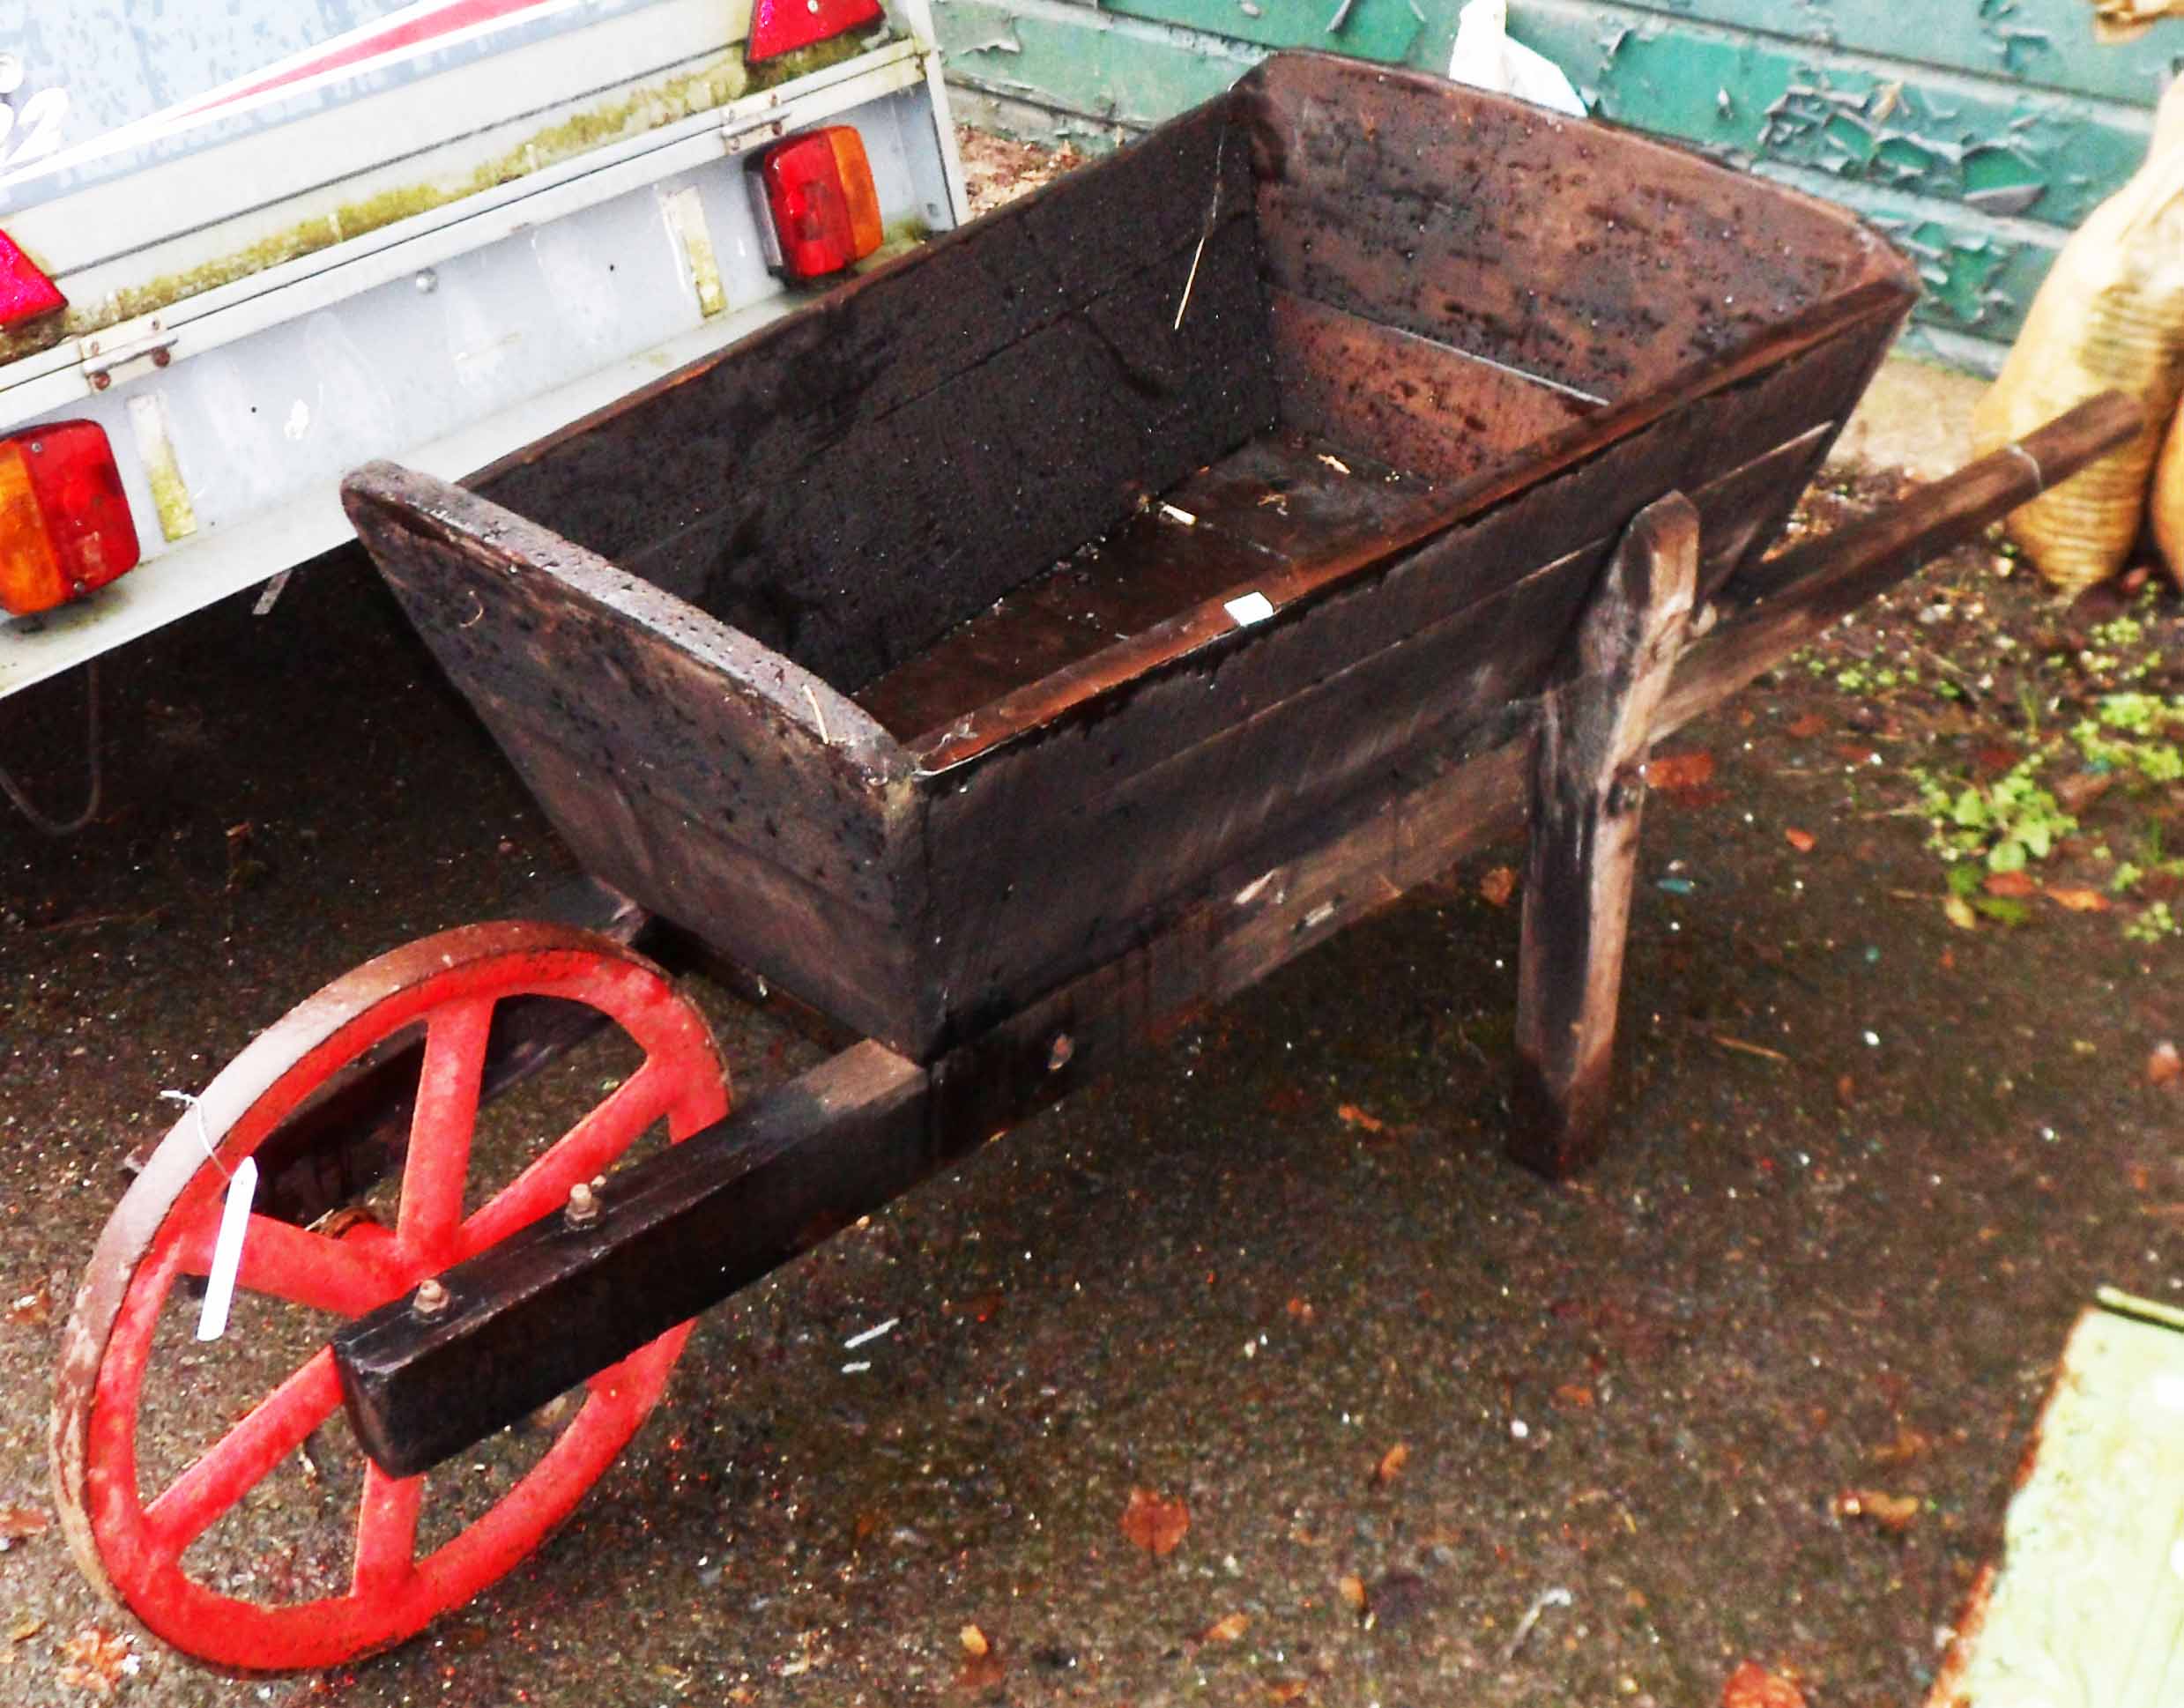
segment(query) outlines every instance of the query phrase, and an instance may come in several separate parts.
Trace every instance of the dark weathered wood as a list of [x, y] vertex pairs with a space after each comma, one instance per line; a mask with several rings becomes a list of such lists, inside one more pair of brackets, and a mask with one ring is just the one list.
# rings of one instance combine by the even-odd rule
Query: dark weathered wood
[[1288, 568], [1307, 565], [1353, 538], [1380, 539], [1393, 528], [1429, 511], [1435, 500], [1430, 484], [1352, 453], [1346, 462], [1330, 442], [1278, 433], [1262, 435], [1177, 485], [1165, 499], [1006, 597], [857, 694], [858, 702], [905, 741], [945, 731], [963, 717], [1168, 619]]
[[[1693, 644], [1689, 673], [1693, 685], [1705, 681], [1716, 698], [1748, 682], [1826, 628], [1937, 554], [1973, 538], [1988, 525], [2135, 435], [2143, 418], [2136, 401], [2111, 391], [2084, 403], [2039, 430], [1873, 515], [1749, 566], [1727, 584], [1724, 598], [1753, 607]], [[1711, 703], [1680, 679], [1660, 713], [1666, 728], [1677, 727]]]
[[[1355, 644], [1369, 648], [1371, 635], [1398, 635], [1446, 612], [1451, 595], [1482, 598], [1593, 540], [1616, 533], [1644, 504], [1668, 489], [1691, 491], [1822, 422], [1846, 417], [1900, 320], [1905, 303], [1893, 298], [1842, 328], [1744, 376], [1639, 418], [1626, 411], [1605, 412], [1569, 429], [1588, 437], [1580, 449], [1556, 434], [1513, 466], [1489, 470], [1444, 491], [1439, 509], [1377, 539], [1341, 541], [1290, 568], [1272, 565], [1256, 585], [1278, 605], [1360, 597], [1372, 607]], [[1208, 672], [1216, 660], [1200, 652], [1238, 650], [1245, 657], [1219, 660], [1223, 695], [1233, 704], [1246, 676], [1258, 684], [1294, 666], [1285, 649], [1237, 643], [1234, 621], [1215, 598], [991, 704], [911, 749], [921, 770], [936, 772], [962, 764], [1001, 744], [1037, 744], [1086, 726], [1115, 742], [1125, 729], [1103, 700], [1140, 702], [1157, 681]], [[1202, 707], [1186, 738], [1210, 722], [1211, 707]], [[1129, 739], [1170, 739], [1137, 724]], [[1615, 431], [1598, 434], [1601, 420], [1615, 415]]]
[[[1738, 451], [1773, 447], [1847, 411], [1888, 323], [1801, 354], [1773, 373], [1710, 396], [1376, 568], [1323, 582], [1324, 558], [1292, 577], [1275, 561], [1252, 583], [1281, 607], [1272, 620], [1240, 630], [1218, 601], [1124, 642], [916, 745], [929, 795], [925, 1008], [917, 1029], [940, 1049], [1104, 960], [1147, 923], [1172, 911], [1215, 870], [1256, 847], [1291, 845], [1378, 768], [1457, 733], [1501, 696], [1536, 694], [1602, 553], [1645, 495], [1678, 484], [1699, 488], [1709, 521], [1737, 534], [1752, 502], [1780, 506], [1780, 494], [1711, 486]], [[1081, 848], [1129, 846], [1112, 882], [1087, 887], [1074, 859]], [[980, 748], [1014, 718], [1020, 734]]]
[[1779, 189], [1764, 195], [1692, 154], [1504, 98], [1479, 95], [1452, 103], [1440, 78], [1380, 67], [1363, 78], [1329, 59], [1274, 60], [1244, 79], [1235, 95], [1254, 120], [1267, 272], [1274, 286], [1453, 345], [1613, 403], [1670, 385], [1680, 374], [1710, 369], [1871, 280], [1884, 280], [1906, 301], [1914, 287], [1902, 262], [1844, 210]]
[[579, 1229], [553, 1215], [443, 1276], [451, 1301], [445, 1314], [420, 1322], [403, 1299], [343, 1327], [333, 1340], [349, 1417], [366, 1452], [394, 1475], [414, 1474], [512, 1422], [892, 1199], [952, 1159], [929, 1143], [923, 1069], [869, 1042], [835, 1057], [754, 1104], [605, 1184], [600, 1217]]
[[1559, 1179], [1592, 1157], [1605, 1132], [1618, 999], [1652, 727], [1692, 613], [1699, 559], [1699, 518], [1687, 499], [1672, 493], [1633, 520], [1585, 612], [1576, 636], [1579, 673], [1543, 697], [1531, 769], [1530, 837], [1523, 897], [1511, 1153], [1528, 1166]]
[[474, 495], [397, 468], [373, 464], [344, 485], [352, 518], [412, 620], [489, 728], [585, 869], [872, 1036], [900, 1036], [910, 970], [905, 890], [917, 881], [909, 761], [889, 734], [823, 680], [670, 596]]
[[484, 491], [667, 589], [847, 689], [858, 687], [1130, 511], [1133, 503], [1274, 423], [1275, 399], [1258, 269], [1249, 153], [1219, 106], [1182, 118], [1136, 146], [842, 291], [479, 480]]
[[1385, 462], [1440, 481], [1457, 482], [1523, 457], [1542, 440], [1596, 412], [1599, 405], [1510, 368], [1419, 335], [1277, 288], [1270, 293], [1271, 325], [1284, 422], [1297, 430], [1365, 450]]

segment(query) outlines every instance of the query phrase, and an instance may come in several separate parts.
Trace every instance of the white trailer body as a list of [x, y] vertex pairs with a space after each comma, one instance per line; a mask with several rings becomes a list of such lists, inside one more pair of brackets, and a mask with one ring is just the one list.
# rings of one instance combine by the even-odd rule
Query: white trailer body
[[13, 83], [0, 140], [0, 227], [68, 296], [67, 313], [0, 337], [0, 440], [63, 420], [96, 422], [112, 445], [144, 557], [137, 568], [90, 596], [36, 616], [0, 621], [0, 698], [282, 571], [350, 538], [335, 492], [344, 471], [380, 456], [458, 479], [670, 369], [741, 338], [801, 298], [767, 268], [744, 157], [780, 137], [824, 123], [855, 125], [870, 160], [892, 249], [965, 217], [962, 182], [925, 0], [892, 0], [886, 23], [748, 67], [742, 56], [753, 0], [182, 0], [145, 25], [105, 0], [65, 0], [59, 15], [0, 0], [0, 85]]

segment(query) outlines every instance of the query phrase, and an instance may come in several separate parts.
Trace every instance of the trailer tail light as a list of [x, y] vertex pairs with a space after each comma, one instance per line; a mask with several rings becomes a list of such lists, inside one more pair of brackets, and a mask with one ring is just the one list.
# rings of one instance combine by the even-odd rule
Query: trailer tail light
[[0, 609], [18, 617], [48, 610], [101, 588], [139, 561], [138, 542], [117, 466], [103, 429], [91, 421], [52, 423], [0, 441]]
[[762, 204], [758, 222], [771, 266], [794, 278], [814, 278], [841, 271], [880, 248], [883, 232], [876, 189], [862, 139], [854, 127], [836, 124], [798, 136], [769, 148], [757, 159], [754, 177]]
[[750, 31], [746, 44], [746, 63], [754, 63], [878, 22], [885, 16], [879, 0], [754, 0]]
[[66, 308], [66, 300], [59, 290], [4, 233], [0, 231], [0, 329], [9, 328]]

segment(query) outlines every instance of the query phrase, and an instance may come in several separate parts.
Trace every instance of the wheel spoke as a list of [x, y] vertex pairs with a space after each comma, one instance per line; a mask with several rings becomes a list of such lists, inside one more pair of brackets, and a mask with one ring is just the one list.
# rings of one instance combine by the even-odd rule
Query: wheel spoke
[[403, 1479], [394, 1479], [368, 1459], [359, 1515], [352, 1593], [367, 1600], [395, 1593], [413, 1574], [416, 1531], [426, 1484], [424, 1474]]
[[145, 1521], [155, 1547], [171, 1558], [178, 1556], [324, 1422], [341, 1402], [331, 1348], [323, 1348], [206, 1452], [145, 1510]]
[[564, 1203], [572, 1186], [601, 1172], [669, 1108], [678, 1092], [674, 1079], [657, 1064], [650, 1061], [478, 1211], [463, 1226], [457, 1245], [460, 1257], [468, 1258], [504, 1239]]
[[[360, 1228], [340, 1239], [330, 1238], [262, 1214], [252, 1214], [248, 1224], [236, 1281], [240, 1288], [349, 1318], [365, 1314], [405, 1289], [408, 1281], [395, 1239], [379, 1228]], [[182, 1247], [179, 1264], [184, 1272], [200, 1275], [208, 1274], [218, 1220], [207, 1217]]]
[[439, 1268], [447, 1260], [449, 1244], [462, 1221], [463, 1198], [494, 1006], [491, 998], [476, 998], [449, 1004], [430, 1017], [402, 1186], [397, 1236], [413, 1260]]

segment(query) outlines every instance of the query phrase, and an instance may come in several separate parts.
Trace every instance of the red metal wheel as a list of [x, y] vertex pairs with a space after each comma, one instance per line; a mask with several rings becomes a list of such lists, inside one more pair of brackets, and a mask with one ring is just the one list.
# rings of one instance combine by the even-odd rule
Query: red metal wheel
[[[331, 1353], [323, 1343], [237, 1419], [221, 1413], [212, 1443], [149, 1496], [139, 1486], [140, 1414], [162, 1307], [180, 1277], [207, 1274], [228, 1172], [320, 1088], [397, 1033], [423, 1029], [423, 1063], [392, 1229], [365, 1220], [336, 1236], [252, 1215], [236, 1290], [348, 1318], [383, 1304], [556, 1207], [662, 1118], [677, 1141], [726, 1114], [728, 1083], [705, 1022], [650, 963], [604, 938], [558, 926], [505, 923], [453, 931], [406, 946], [343, 977], [293, 1010], [220, 1073], [160, 1145], [101, 1233], [63, 1344], [52, 1437], [54, 1485], [63, 1528], [84, 1571], [168, 1644], [217, 1667], [249, 1673], [330, 1666], [397, 1643], [510, 1571], [556, 1526], [612, 1462], [658, 1398], [689, 1329], [686, 1324], [594, 1378], [561, 1437], [481, 1514], [421, 1556], [417, 1546], [427, 1477], [391, 1480], [369, 1464], [338, 1425], [363, 1470], [344, 1590], [295, 1598], [252, 1596], [194, 1574], [183, 1556], [341, 1409]], [[464, 1214], [487, 1029], [495, 1002], [533, 995], [583, 1003], [605, 1014], [644, 1052], [642, 1066], [492, 1196]]]

